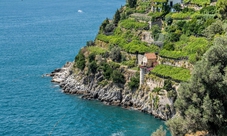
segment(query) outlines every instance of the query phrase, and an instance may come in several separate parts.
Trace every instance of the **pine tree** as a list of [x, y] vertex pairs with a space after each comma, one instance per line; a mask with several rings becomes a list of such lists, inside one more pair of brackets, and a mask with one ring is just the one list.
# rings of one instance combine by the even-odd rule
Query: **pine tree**
[[118, 22], [119, 22], [121, 17], [120, 14], [119, 10], [117, 10], [114, 16], [114, 21], [113, 22], [117, 27]]

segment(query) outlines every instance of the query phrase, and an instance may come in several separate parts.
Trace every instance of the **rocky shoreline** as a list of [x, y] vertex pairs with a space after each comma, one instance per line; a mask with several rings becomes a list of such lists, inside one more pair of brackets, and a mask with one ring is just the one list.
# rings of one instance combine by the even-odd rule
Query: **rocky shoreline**
[[72, 71], [73, 69], [73, 62], [68, 62], [61, 68], [55, 69], [52, 73], [47, 75], [52, 77], [51, 81], [59, 84], [63, 92], [69, 94], [73, 94], [82, 95], [81, 98], [90, 100], [94, 99], [99, 100], [105, 104], [110, 105], [114, 105], [137, 110], [154, 115], [156, 117], [161, 119], [166, 120], [170, 119], [174, 114], [174, 109], [169, 106], [164, 102], [166, 98], [159, 97], [160, 101], [158, 107], [154, 105], [155, 101], [150, 97], [152, 97], [148, 90], [144, 89], [133, 91], [126, 86], [128, 85], [122, 85], [116, 84], [111, 82], [104, 85], [98, 83], [103, 80], [103, 75], [99, 72], [95, 74], [89, 75], [84, 74], [82, 70], [76, 73]]

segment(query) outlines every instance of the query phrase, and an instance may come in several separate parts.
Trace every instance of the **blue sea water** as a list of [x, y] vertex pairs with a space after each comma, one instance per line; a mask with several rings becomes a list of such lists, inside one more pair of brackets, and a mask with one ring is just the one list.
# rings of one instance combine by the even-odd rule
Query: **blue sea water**
[[101, 23], [106, 17], [112, 18], [117, 8], [125, 4], [125, 0], [36, 0], [1, 0], [0, 3], [0, 135], [14, 136], [41, 135], [55, 135], [96, 136], [148, 136], [160, 126], [158, 125], [165, 125], [163, 121], [156, 119], [152, 116], [136, 111], [128, 110], [113, 106], [107, 106], [97, 101], [89, 101], [80, 99], [78, 96], [63, 94], [58, 86], [50, 82], [51, 78], [43, 78], [41, 74], [49, 73], [56, 68], [60, 67], [67, 61], [72, 61], [80, 48], [86, 44], [86, 41], [94, 39]]

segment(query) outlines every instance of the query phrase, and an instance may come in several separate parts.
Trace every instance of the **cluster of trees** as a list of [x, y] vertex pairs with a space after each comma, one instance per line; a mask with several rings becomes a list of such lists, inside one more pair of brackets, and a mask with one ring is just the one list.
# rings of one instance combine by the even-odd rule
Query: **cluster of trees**
[[83, 70], [85, 68], [86, 62], [85, 57], [82, 51], [82, 49], [75, 58], [74, 62], [75, 60], [75, 64], [74, 67], [80, 68], [78, 69]]
[[186, 83], [182, 83], [178, 91], [179, 95], [174, 105], [179, 115], [166, 122], [169, 128], [173, 136], [180, 136], [185, 134], [194, 132], [198, 130], [203, 130], [207, 131], [211, 134], [225, 135], [227, 130], [227, 90], [226, 92], [227, 84], [227, 42], [226, 37], [222, 38], [217, 38], [214, 43], [216, 44], [210, 48], [206, 53], [201, 61], [196, 64], [190, 81]]
[[100, 64], [99, 70], [102, 70], [104, 76], [106, 80], [111, 80], [115, 83], [118, 83], [125, 84], [126, 80], [125, 82], [125, 78], [123, 74], [121, 73], [119, 69], [120, 65], [115, 63], [109, 63], [109, 64], [105, 62], [104, 62]]
[[[98, 63], [96, 59], [97, 54], [94, 52], [90, 52], [86, 60], [84, 53], [86, 49], [82, 49], [75, 58], [75, 63], [74, 67], [79, 68], [77, 69], [84, 70], [86, 66], [88, 69], [87, 74], [94, 74], [98, 71], [102, 72], [104, 76], [104, 80], [111, 80], [115, 83], [118, 83], [125, 84], [125, 78], [120, 69], [120, 65], [114, 62], [109, 63], [105, 62], [100, 62]], [[112, 52], [110, 54], [110, 58], [112, 58], [112, 61], [116, 61], [117, 62], [121, 60], [121, 53], [119, 49], [120, 48], [115, 47], [113, 49], [112, 47]], [[103, 55], [105, 55], [104, 53]], [[86, 63], [87, 62], [89, 63]]]
[[[186, 69], [162, 65], [157, 66], [152, 70], [152, 74], [163, 77], [172, 79], [176, 81], [187, 81], [182, 83], [178, 91], [179, 96], [177, 98], [174, 105], [176, 107], [177, 113], [176, 117], [166, 122], [173, 136], [174, 135], [180, 136], [188, 133], [192, 133], [198, 130], [203, 130], [208, 131], [212, 134], [217, 134], [219, 135], [226, 134], [227, 127], [227, 90], [227, 42], [226, 38], [219, 38], [214, 41], [215, 45], [210, 48], [201, 60], [195, 66], [192, 76], [190, 77], [190, 71]], [[200, 60], [205, 51], [210, 47], [208, 41], [213, 41], [214, 38], [225, 33], [227, 29], [227, 25], [221, 21], [216, 19], [217, 15], [213, 16], [213, 14], [219, 13], [222, 19], [227, 18], [227, 4], [226, 0], [218, 0], [217, 6], [206, 6], [198, 12], [188, 8], [182, 9], [179, 4], [173, 6], [177, 13], [169, 14], [165, 19], [167, 26], [163, 35], [160, 26], [153, 26], [151, 29], [153, 38], [157, 41], [161, 40], [165, 43], [159, 54], [173, 59], [191, 58], [195, 60], [195, 61]], [[93, 74], [98, 71], [103, 73], [105, 81], [110, 80], [116, 83], [125, 84], [125, 78], [121, 71], [120, 65], [116, 63], [122, 62], [122, 55], [121, 50], [131, 53], [142, 53], [151, 51], [154, 52], [161, 50], [156, 46], [147, 46], [147, 44], [140, 41], [138, 35], [132, 33], [131, 31], [148, 30], [149, 28], [147, 23], [141, 23], [134, 19], [128, 19], [123, 15], [128, 15], [134, 12], [138, 3], [137, 0], [127, 0], [128, 5], [127, 12], [117, 10], [112, 21], [107, 18], [100, 27], [101, 33], [96, 37], [114, 47], [110, 49], [110, 52], [103, 50], [98, 52], [104, 52], [113, 61], [109, 63], [105, 62], [98, 63], [96, 60], [96, 53], [91, 53], [87, 60], [81, 50], [75, 58], [75, 66], [81, 70], [82, 70], [87, 66], [89, 73]], [[168, 97], [176, 97], [176, 91], [172, 88], [172, 84], [170, 80], [165, 81], [164, 89], [168, 91]], [[139, 87], [139, 74], [131, 78], [128, 86], [132, 89]], [[164, 12], [158, 13], [162, 16], [169, 12], [169, 7], [164, 4], [162, 6]], [[161, 128], [152, 135], [164, 135], [166, 134], [162, 128]], [[189, 16], [190, 20], [173, 20], [177, 18], [188, 18]], [[86, 44], [93, 47], [94, 41], [90, 41]], [[158, 92], [161, 88], [156, 88], [154, 91]], [[120, 27], [126, 28], [124, 30], [119, 28]], [[189, 2], [194, 0], [185, 0]], [[189, 15], [193, 12], [193, 16]]]

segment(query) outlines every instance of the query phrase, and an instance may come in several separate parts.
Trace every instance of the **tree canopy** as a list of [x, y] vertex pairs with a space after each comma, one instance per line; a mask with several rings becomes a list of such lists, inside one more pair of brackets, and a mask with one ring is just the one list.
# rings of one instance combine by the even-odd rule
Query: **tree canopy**
[[227, 16], [227, 1], [225, 0], [218, 0], [217, 3], [217, 5], [216, 5], [218, 13], [221, 14], [222, 18], [226, 18]]
[[128, 3], [130, 8], [134, 8], [136, 6], [137, 2], [137, 0], [128, 0]]
[[208, 131], [212, 134], [220, 134], [218, 135], [226, 134], [227, 126], [227, 73], [227, 42], [226, 37], [222, 38], [218, 38], [214, 41], [214, 45], [204, 55], [202, 60], [197, 63], [194, 68], [190, 81], [186, 83], [182, 83], [178, 91], [179, 95], [174, 105], [175, 105], [178, 115], [167, 122], [167, 126], [168, 125], [173, 136], [174, 135], [183, 135], [187, 133], [191, 133], [199, 130], [203, 130]]

